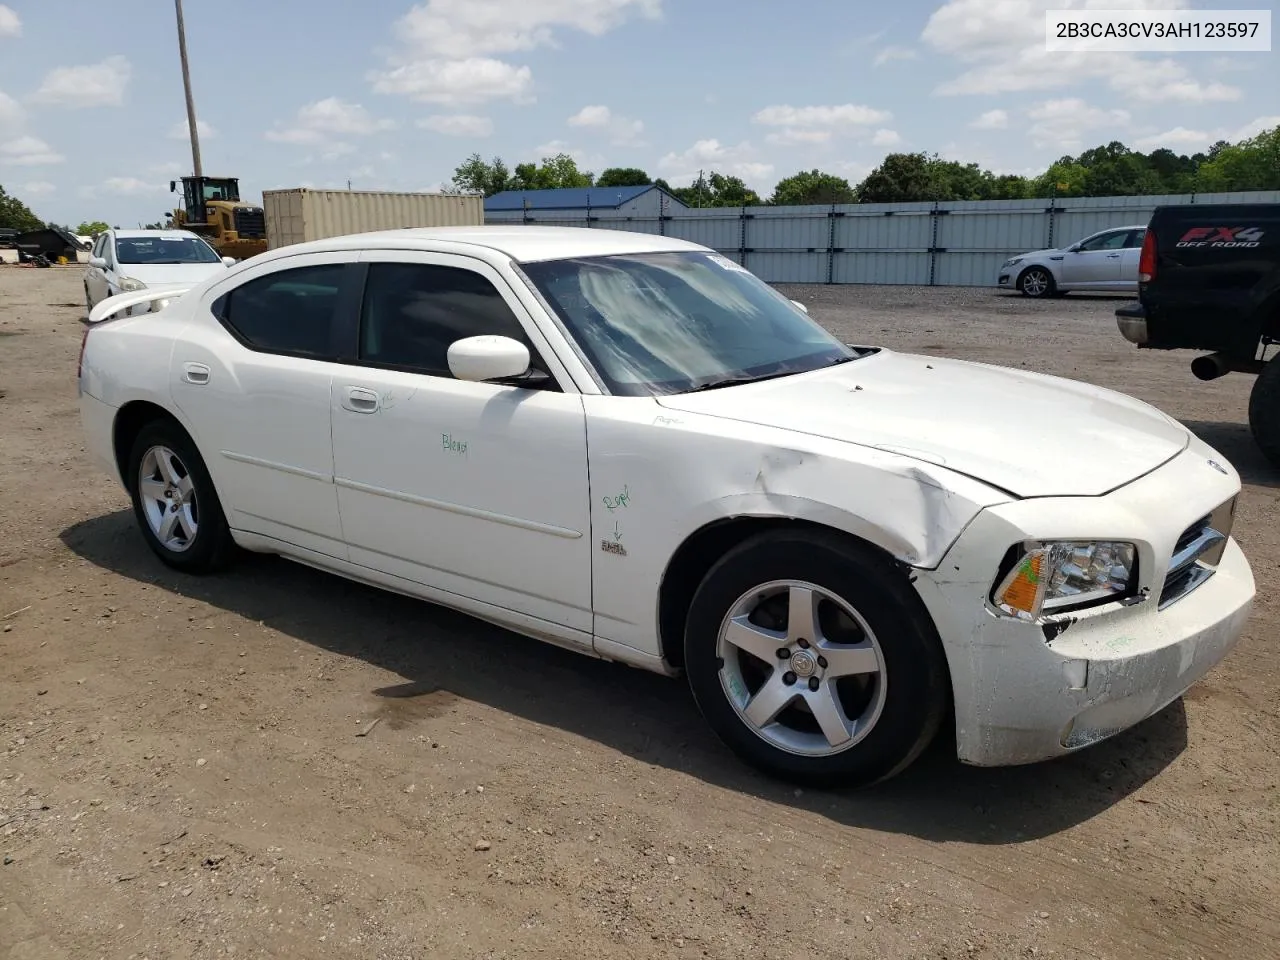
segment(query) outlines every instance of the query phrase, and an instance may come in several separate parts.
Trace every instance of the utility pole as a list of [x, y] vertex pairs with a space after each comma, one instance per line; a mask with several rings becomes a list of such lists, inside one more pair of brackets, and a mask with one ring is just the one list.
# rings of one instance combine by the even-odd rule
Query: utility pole
[[182, 0], [175, 0], [180, 59], [185, 93], [187, 114], [193, 161], [193, 175], [198, 178], [202, 176], [202, 167], [195, 110], [190, 78], [185, 33]]

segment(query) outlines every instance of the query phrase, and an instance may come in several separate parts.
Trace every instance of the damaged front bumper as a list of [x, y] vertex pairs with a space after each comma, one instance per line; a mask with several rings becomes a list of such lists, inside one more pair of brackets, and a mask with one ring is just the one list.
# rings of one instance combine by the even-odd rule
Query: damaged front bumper
[[[950, 666], [955, 703], [958, 757], [966, 763], [990, 766], [1028, 763], [1069, 753], [1118, 733], [1163, 709], [1220, 662], [1240, 638], [1250, 614], [1256, 586], [1248, 562], [1234, 539], [1228, 539], [1221, 555], [1192, 589], [1161, 601], [1171, 561], [1183, 532], [1239, 494], [1239, 477], [1228, 467], [1220, 473], [1211, 449], [1194, 439], [1186, 451], [1156, 471], [1101, 498], [1034, 498], [991, 507], [978, 516], [935, 570], [918, 572], [916, 587], [937, 625]], [[988, 603], [996, 564], [1010, 545], [1024, 539], [1074, 539], [1126, 540], [1137, 544], [1140, 603], [1109, 605], [1027, 622], [999, 615]]]

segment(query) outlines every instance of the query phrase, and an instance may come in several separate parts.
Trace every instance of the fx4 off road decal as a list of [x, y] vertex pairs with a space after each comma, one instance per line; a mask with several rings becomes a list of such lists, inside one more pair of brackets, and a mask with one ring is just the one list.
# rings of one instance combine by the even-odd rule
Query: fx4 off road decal
[[1195, 248], [1199, 247], [1222, 248], [1255, 248], [1259, 246], [1264, 235], [1264, 231], [1255, 227], [1194, 227], [1187, 231], [1175, 245], [1179, 248]]

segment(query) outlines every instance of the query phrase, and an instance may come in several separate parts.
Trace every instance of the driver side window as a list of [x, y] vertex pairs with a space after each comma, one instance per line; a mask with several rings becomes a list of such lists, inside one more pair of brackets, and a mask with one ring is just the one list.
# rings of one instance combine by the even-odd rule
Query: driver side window
[[419, 263], [374, 262], [369, 265], [360, 321], [358, 362], [452, 379], [447, 356], [449, 346], [457, 340], [478, 335], [499, 335], [517, 340], [528, 348], [533, 366], [546, 369], [518, 320], [494, 285], [478, 272], [454, 267]]
[[1081, 251], [1092, 251], [1120, 249], [1124, 246], [1124, 241], [1128, 235], [1128, 231], [1115, 231], [1099, 235], [1085, 242], [1080, 247]]

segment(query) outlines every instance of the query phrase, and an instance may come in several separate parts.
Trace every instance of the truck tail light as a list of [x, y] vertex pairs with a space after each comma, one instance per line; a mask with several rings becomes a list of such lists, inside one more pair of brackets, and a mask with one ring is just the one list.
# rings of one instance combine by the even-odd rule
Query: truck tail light
[[1156, 274], [1157, 252], [1157, 242], [1154, 230], [1148, 229], [1145, 234], [1140, 254], [1139, 269], [1139, 281], [1144, 283], [1153, 280]]

